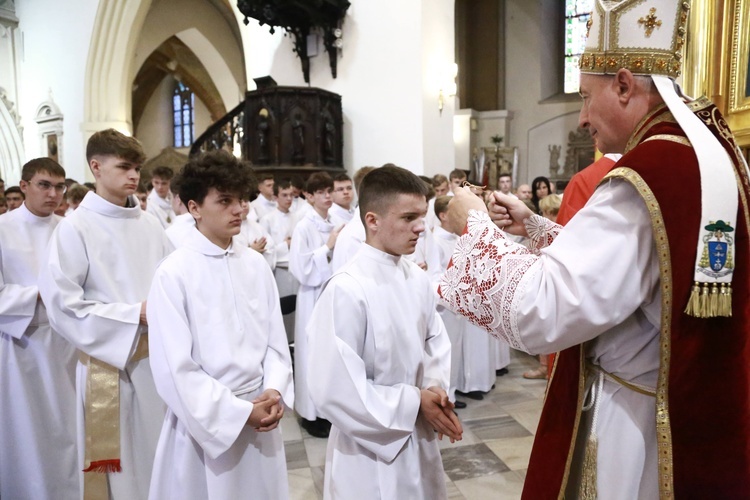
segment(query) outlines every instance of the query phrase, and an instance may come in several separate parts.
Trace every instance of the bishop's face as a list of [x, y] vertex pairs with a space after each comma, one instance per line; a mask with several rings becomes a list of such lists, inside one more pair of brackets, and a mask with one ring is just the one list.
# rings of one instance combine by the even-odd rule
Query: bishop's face
[[365, 218], [369, 229], [367, 240], [368, 244], [386, 253], [397, 256], [412, 254], [415, 250], [420, 235], [425, 229], [424, 218], [427, 212], [427, 202], [424, 196], [412, 194], [397, 194], [391, 203], [386, 204], [383, 214], [375, 214], [369, 211]]
[[603, 153], [623, 153], [632, 129], [624, 130], [627, 118], [625, 109], [620, 101], [617, 83], [614, 76], [581, 74], [580, 79], [580, 92], [583, 102], [579, 117], [579, 126], [588, 129], [599, 150]]

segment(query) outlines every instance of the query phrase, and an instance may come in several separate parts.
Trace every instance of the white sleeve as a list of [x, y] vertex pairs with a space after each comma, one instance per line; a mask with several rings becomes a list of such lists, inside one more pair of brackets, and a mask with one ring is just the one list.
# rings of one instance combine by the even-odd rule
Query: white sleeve
[[312, 241], [310, 229], [304, 226], [297, 226], [292, 239], [289, 257], [289, 270], [302, 285], [313, 287], [319, 286], [326, 282], [332, 273], [331, 266], [329, 262], [330, 250], [325, 243], [321, 246], [316, 246], [317, 242]]
[[91, 356], [120, 369], [124, 369], [136, 342], [140, 317], [141, 303], [104, 303], [86, 298], [83, 287], [89, 270], [88, 252], [79, 234], [72, 225], [63, 220], [58, 225], [49, 243], [47, 264], [41, 267], [39, 282], [39, 289], [52, 327], [78, 349]]
[[440, 292], [449, 307], [518, 349], [533, 353], [547, 353], [559, 351], [595, 338], [623, 321], [643, 305], [654, 300], [659, 282], [658, 264], [649, 214], [645, 204], [632, 186], [624, 181], [613, 180], [597, 190], [588, 203], [548, 246], [537, 255], [508, 240], [486, 215], [476, 215], [470, 224], [469, 233], [460, 238], [453, 255], [453, 266], [447, 270], [440, 284]]
[[392, 461], [402, 448], [413, 432], [421, 403], [420, 388], [406, 384], [388, 386], [378, 385], [368, 379], [363, 354], [367, 323], [366, 303], [357, 291], [358, 286], [346, 274], [340, 274], [326, 286], [315, 306], [307, 331], [309, 338], [309, 366], [307, 375], [311, 397], [317, 409], [347, 436], [386, 462]]
[[274, 389], [278, 391], [287, 407], [293, 408], [294, 400], [294, 392], [292, 366], [288, 342], [281, 312], [278, 290], [272, 273], [267, 269], [263, 269], [261, 273], [264, 277], [268, 310], [270, 311], [270, 323], [268, 327], [268, 346], [263, 362], [264, 389]]
[[1, 268], [0, 270], [0, 331], [18, 339], [22, 337], [34, 317], [37, 303], [38, 286], [24, 286], [10, 283], [6, 283]]
[[243, 429], [252, 411], [253, 403], [235, 397], [230, 389], [206, 373], [192, 357], [193, 343], [186, 307], [185, 290], [177, 279], [161, 268], [156, 272], [148, 299], [148, 321], [150, 326], [149, 343], [149, 359], [157, 392], [177, 417], [187, 428], [189, 433], [211, 458], [218, 457], [232, 446]]
[[432, 320], [428, 330], [425, 342], [424, 373], [422, 387], [424, 389], [434, 386], [440, 387], [446, 391], [449, 391], [451, 367], [451, 344], [442, 319], [437, 311], [436, 307], [435, 294], [431, 293], [431, 305], [430, 312], [432, 316]]

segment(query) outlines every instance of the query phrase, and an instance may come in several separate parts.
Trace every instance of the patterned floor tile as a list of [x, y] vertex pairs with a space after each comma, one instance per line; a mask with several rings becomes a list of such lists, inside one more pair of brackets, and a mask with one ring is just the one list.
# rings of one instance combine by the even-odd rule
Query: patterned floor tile
[[531, 435], [531, 433], [511, 416], [501, 416], [472, 420], [468, 420], [464, 422], [464, 426], [469, 428], [476, 436], [482, 440], [522, 437]]
[[466, 446], [442, 450], [441, 453], [445, 471], [449, 478], [454, 482], [466, 479], [489, 475], [510, 470], [490, 449], [485, 443]]

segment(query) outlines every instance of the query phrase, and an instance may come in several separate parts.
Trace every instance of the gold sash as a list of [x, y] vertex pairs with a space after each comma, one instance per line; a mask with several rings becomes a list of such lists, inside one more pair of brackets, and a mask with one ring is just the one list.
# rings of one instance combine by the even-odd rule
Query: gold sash
[[[85, 427], [84, 500], [106, 499], [108, 494], [106, 473], [121, 471], [120, 454], [120, 416], [119, 369], [79, 351], [79, 361], [87, 366], [88, 371], [86, 389], [85, 414]], [[148, 357], [148, 333], [142, 333], [130, 362], [137, 361]]]

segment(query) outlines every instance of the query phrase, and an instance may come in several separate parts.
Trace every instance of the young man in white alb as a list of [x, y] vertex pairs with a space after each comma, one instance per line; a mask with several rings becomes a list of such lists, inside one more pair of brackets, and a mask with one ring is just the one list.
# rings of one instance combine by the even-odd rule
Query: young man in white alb
[[174, 174], [171, 168], [164, 166], [160, 166], [153, 169], [151, 183], [153, 188], [147, 199], [147, 206], [146, 210], [157, 218], [161, 224], [163, 228], [167, 228], [174, 222], [176, 215], [172, 204], [173, 196], [170, 188], [172, 179]]
[[77, 360], [75, 348], [52, 329], [47, 318], [46, 308], [39, 296], [38, 279], [39, 269], [44, 263], [45, 250], [54, 230], [61, 218], [53, 213], [60, 203], [66, 190], [64, 169], [51, 158], [37, 158], [23, 165], [20, 187], [25, 192], [25, 200], [19, 208], [0, 218], [0, 423], [0, 498], [58, 499], [75, 499], [80, 497], [76, 448], [76, 424], [75, 371]]
[[312, 397], [320, 412], [332, 422], [325, 464], [324, 497], [328, 499], [446, 499], [447, 495], [438, 439], [444, 434], [452, 440], [461, 439], [462, 429], [447, 395], [450, 375], [450, 343], [436, 308], [436, 297], [427, 274], [415, 264], [403, 258], [415, 249], [427, 207], [425, 186], [419, 178], [407, 170], [394, 166], [385, 166], [366, 175], [360, 191], [360, 209], [368, 237], [355, 257], [327, 283], [315, 307], [308, 329], [310, 349], [307, 373]]
[[255, 213], [255, 219], [259, 220], [268, 213], [272, 211], [276, 208], [276, 201], [274, 193], [274, 177], [272, 173], [259, 173], [257, 187], [259, 193], [258, 197], [251, 203], [251, 213]]
[[147, 497], [154, 455], [165, 408], [156, 391], [148, 360], [148, 326], [146, 318], [146, 300], [156, 266], [172, 249], [159, 221], [152, 215], [141, 210], [135, 193], [145, 155], [139, 142], [112, 129], [94, 133], [87, 143], [87, 154], [90, 168], [97, 182], [97, 192], [89, 192], [77, 210], [58, 224], [50, 242], [48, 260], [40, 271], [40, 290], [53, 329], [70, 341], [80, 352], [77, 368], [78, 429], [79, 463], [86, 497], [137, 500]]
[[180, 173], [180, 193], [196, 223], [179, 248], [162, 262], [156, 272], [148, 299], [148, 317], [151, 328], [151, 364], [158, 392], [169, 407], [159, 439], [149, 497], [154, 500], [169, 499], [191, 500], [243, 498], [249, 495], [255, 498], [283, 499], [288, 497], [286, 466], [282, 437], [278, 424], [284, 413], [284, 404], [291, 406], [293, 402], [291, 359], [281, 318], [278, 295], [270, 269], [259, 254], [237, 239], [241, 226], [241, 218], [252, 181], [251, 171], [226, 151], [215, 151], [191, 160]]
[[332, 194], [333, 198], [333, 203], [330, 210], [331, 217], [344, 224], [348, 223], [352, 218], [355, 211], [355, 207], [353, 203], [354, 189], [351, 178], [345, 172], [334, 176], [334, 185]]

